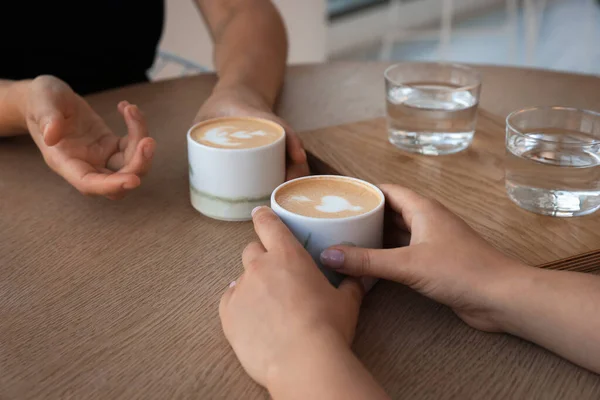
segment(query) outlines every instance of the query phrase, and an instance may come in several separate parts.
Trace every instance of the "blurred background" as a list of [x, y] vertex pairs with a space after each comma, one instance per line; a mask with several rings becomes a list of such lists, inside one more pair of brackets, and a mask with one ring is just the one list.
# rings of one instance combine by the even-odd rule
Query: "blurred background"
[[[274, 0], [286, 23], [290, 40], [290, 64], [351, 60], [373, 61], [408, 60], [436, 60], [534, 67], [591, 74], [600, 74], [600, 0]], [[212, 69], [212, 48], [209, 36], [192, 0], [167, 0], [167, 18], [160, 49], [160, 55], [151, 74], [155, 80]]]

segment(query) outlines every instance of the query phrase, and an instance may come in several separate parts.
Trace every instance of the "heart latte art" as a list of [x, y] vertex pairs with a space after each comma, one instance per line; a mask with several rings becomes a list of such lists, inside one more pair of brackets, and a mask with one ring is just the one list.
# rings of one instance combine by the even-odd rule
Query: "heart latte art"
[[268, 145], [283, 137], [284, 133], [283, 128], [273, 122], [265, 120], [253, 118], [222, 118], [209, 121], [207, 123], [198, 125], [191, 133], [193, 139], [198, 142], [206, 146], [227, 149], [244, 149], [260, 147]]
[[341, 177], [315, 177], [294, 181], [279, 188], [275, 195], [276, 202], [285, 209], [296, 214], [317, 218], [344, 218], [364, 214], [376, 208], [382, 201], [381, 195], [365, 184], [349, 179]]

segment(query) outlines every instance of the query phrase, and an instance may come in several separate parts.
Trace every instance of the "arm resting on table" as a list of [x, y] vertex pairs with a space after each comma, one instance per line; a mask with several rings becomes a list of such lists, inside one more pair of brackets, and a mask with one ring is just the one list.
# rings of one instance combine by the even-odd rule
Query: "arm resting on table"
[[504, 331], [534, 342], [577, 364], [600, 374], [600, 276], [573, 272], [547, 270], [535, 268], [528, 268], [523, 277], [518, 277], [511, 281], [501, 293], [498, 302], [498, 322]]
[[27, 134], [27, 127], [25, 115], [25, 111], [26, 98], [29, 81], [13, 81], [0, 79], [0, 137], [5, 136], [10, 136], [20, 134]]
[[295, 345], [294, 351], [269, 372], [267, 387], [273, 399], [295, 400], [308, 399], [385, 400], [389, 398], [367, 370], [355, 356], [347, 345], [335, 340], [322, 340], [317, 343], [313, 342]]

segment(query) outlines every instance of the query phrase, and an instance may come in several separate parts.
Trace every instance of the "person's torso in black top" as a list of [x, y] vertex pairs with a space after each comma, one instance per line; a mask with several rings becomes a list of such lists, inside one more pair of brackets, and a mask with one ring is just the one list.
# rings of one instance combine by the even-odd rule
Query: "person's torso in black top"
[[84, 94], [148, 80], [145, 73], [152, 65], [163, 28], [164, 10], [163, 0], [80, 0], [76, 1], [26, 0], [5, 0], [0, 7], [0, 79], [25, 79], [44, 74], [54, 75], [70, 84], [77, 93]]

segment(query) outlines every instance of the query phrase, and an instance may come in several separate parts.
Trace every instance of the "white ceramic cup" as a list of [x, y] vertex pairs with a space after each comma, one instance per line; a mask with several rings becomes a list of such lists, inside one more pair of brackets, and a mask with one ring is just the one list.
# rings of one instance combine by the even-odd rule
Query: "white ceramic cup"
[[[318, 175], [299, 178], [280, 185], [271, 195], [271, 208], [279, 217], [309, 253], [315, 262], [331, 283], [337, 287], [345, 276], [330, 269], [323, 267], [320, 260], [320, 253], [329, 247], [342, 244], [368, 248], [381, 248], [383, 239], [384, 214], [385, 198], [380, 189], [369, 183], [355, 178], [331, 175]], [[342, 218], [318, 218], [305, 216], [293, 213], [280, 206], [276, 200], [276, 193], [286, 186], [297, 181], [312, 178], [327, 178], [344, 179], [359, 182], [370, 187], [379, 195], [381, 200], [377, 207], [361, 215]], [[371, 280], [364, 285], [372, 286], [375, 282]]]
[[285, 129], [274, 122], [257, 118], [245, 117], [233, 118], [240, 121], [247, 120], [259, 121], [281, 130], [282, 134], [277, 140], [264, 146], [253, 148], [231, 149], [212, 147], [200, 143], [192, 138], [192, 133], [196, 128], [208, 124], [214, 124], [220, 121], [232, 121], [231, 117], [213, 119], [201, 122], [191, 127], [187, 134], [190, 192], [191, 202], [194, 208], [204, 215], [215, 219], [229, 221], [243, 221], [251, 219], [251, 212], [255, 207], [269, 204], [270, 195], [276, 187], [285, 181]]

